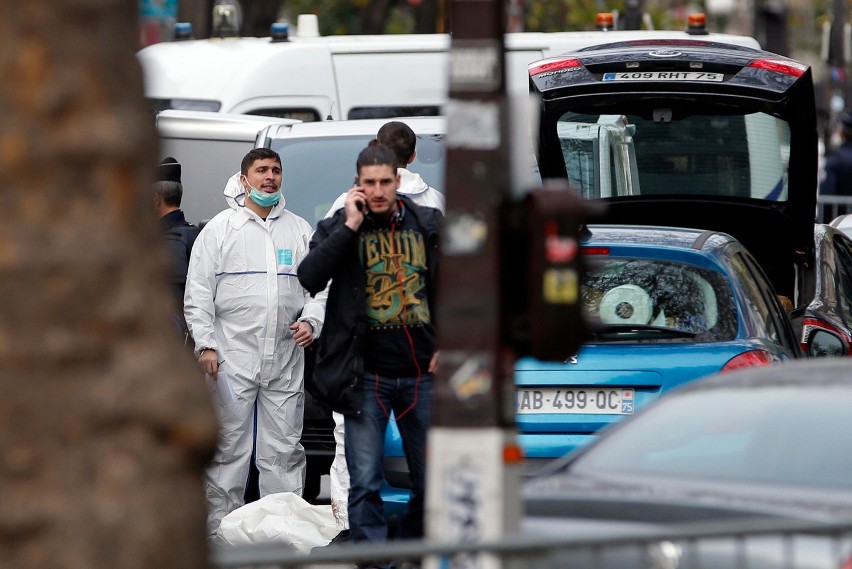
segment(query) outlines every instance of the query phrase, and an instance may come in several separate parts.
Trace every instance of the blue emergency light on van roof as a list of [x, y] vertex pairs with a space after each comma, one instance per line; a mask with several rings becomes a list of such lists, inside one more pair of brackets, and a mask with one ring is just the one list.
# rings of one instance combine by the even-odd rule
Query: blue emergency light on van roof
[[271, 24], [271, 31], [270, 33], [272, 42], [284, 42], [289, 41], [289, 24], [285, 22], [275, 22]]
[[174, 26], [174, 39], [175, 41], [191, 39], [192, 37], [192, 24], [189, 22], [177, 22]]

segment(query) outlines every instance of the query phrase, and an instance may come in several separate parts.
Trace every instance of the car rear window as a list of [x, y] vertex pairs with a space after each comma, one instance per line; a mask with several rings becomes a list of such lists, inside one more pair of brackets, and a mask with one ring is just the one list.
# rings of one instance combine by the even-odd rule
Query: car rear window
[[785, 121], [761, 112], [742, 114], [691, 114], [663, 105], [639, 114], [594, 114], [564, 113], [557, 124], [557, 132], [569, 181], [588, 198], [605, 198], [629, 195], [694, 195], [735, 197], [773, 201], [786, 201], [788, 197], [787, 178], [790, 150], [790, 127]]
[[593, 267], [586, 273], [581, 290], [583, 308], [586, 316], [601, 323], [601, 331], [595, 336], [598, 342], [616, 341], [713, 342], [733, 339], [736, 335], [737, 321], [732, 294], [726, 278], [720, 273], [681, 263], [649, 259], [607, 258], [601, 260], [595, 257]]

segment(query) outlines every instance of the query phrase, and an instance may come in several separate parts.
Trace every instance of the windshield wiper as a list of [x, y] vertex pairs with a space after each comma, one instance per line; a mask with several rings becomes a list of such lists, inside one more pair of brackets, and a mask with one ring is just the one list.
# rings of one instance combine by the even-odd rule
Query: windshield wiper
[[661, 326], [634, 324], [608, 324], [592, 332], [592, 336], [611, 338], [615, 336], [630, 334], [643, 334], [676, 338], [694, 338], [698, 333], [675, 328]]

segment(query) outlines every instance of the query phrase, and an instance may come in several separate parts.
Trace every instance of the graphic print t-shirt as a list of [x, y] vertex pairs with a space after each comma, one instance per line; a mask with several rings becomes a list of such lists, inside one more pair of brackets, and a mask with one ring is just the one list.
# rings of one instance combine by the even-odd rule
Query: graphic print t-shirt
[[415, 377], [418, 372], [416, 360], [422, 373], [426, 373], [435, 345], [435, 337], [428, 299], [428, 273], [426, 245], [422, 233], [410, 229], [378, 227], [360, 234], [360, 252], [362, 264], [366, 272], [366, 309], [368, 328], [365, 356], [365, 371], [393, 377]]

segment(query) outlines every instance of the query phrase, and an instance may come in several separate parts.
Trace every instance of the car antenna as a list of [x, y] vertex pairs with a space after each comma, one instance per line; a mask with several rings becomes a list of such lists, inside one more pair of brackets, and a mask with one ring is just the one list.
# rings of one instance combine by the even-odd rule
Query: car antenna
[[331, 104], [330, 108], [329, 113], [326, 118], [326, 120], [330, 120], [328, 121], [334, 120], [332, 116], [333, 107], [335, 102], [336, 101], [332, 101]]

